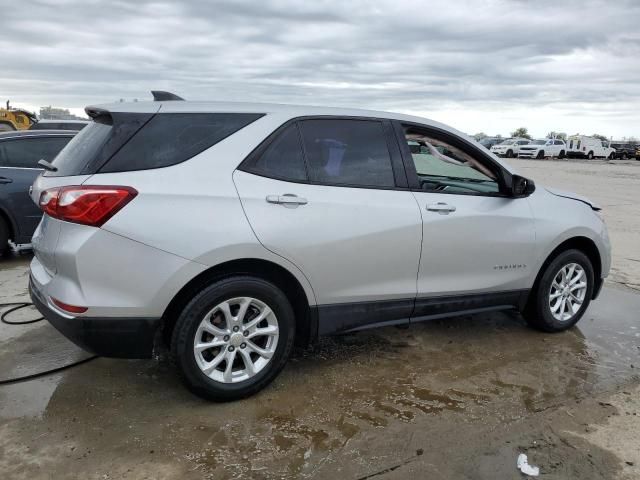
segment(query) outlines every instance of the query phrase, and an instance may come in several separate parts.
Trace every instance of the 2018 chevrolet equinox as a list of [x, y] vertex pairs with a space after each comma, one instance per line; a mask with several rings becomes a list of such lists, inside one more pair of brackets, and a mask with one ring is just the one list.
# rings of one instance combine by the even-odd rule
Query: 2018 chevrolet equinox
[[551, 333], [571, 328], [597, 296], [610, 267], [610, 242], [597, 205], [580, 196], [534, 185], [466, 135], [437, 122], [406, 115], [351, 109], [245, 103], [201, 103], [176, 100], [124, 103], [86, 108], [92, 120], [55, 158], [33, 185], [32, 198], [45, 212], [33, 238], [34, 255], [30, 271], [30, 293], [38, 309], [60, 331], [83, 348], [106, 357], [149, 358], [157, 341], [165, 341], [186, 385], [197, 394], [213, 400], [231, 400], [251, 395], [266, 386], [284, 367], [295, 341], [305, 342], [324, 335], [383, 325], [404, 324], [482, 311], [518, 309], [531, 326]]

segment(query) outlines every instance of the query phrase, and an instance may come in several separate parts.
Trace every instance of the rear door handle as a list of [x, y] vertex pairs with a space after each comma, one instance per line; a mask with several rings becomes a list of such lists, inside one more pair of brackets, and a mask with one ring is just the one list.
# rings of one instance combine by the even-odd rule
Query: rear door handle
[[13, 182], [13, 180], [9, 178], [5, 177], [0, 177], [0, 184], [8, 184]]
[[293, 194], [285, 194], [283, 195], [269, 195], [265, 198], [268, 203], [279, 204], [289, 207], [295, 207], [301, 205], [306, 205], [308, 202], [306, 198], [300, 197]]
[[454, 212], [456, 211], [456, 207], [443, 202], [437, 202], [439, 203], [431, 204], [427, 204], [426, 208], [428, 211], [432, 211], [437, 212], [441, 214], [449, 214], [450, 212]]

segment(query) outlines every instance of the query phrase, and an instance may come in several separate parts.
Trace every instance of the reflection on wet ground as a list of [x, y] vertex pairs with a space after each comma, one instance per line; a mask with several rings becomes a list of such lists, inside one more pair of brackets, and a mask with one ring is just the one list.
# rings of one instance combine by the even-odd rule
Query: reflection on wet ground
[[[407, 330], [385, 329], [323, 339], [317, 346], [297, 352], [286, 369], [270, 388], [250, 399], [228, 404], [211, 404], [194, 397], [180, 385], [170, 365], [164, 362], [98, 359], [54, 376], [22, 384], [0, 387], [0, 469], [25, 476], [40, 472], [87, 472], [87, 477], [106, 478], [161, 478], [179, 474], [183, 478], [247, 478], [316, 477], [359, 478], [376, 468], [401, 460], [409, 462], [430, 446], [424, 442], [465, 442], [465, 432], [477, 425], [496, 426], [606, 391], [637, 378], [636, 371], [640, 346], [638, 318], [640, 295], [607, 288], [576, 329], [552, 336], [528, 329], [517, 314], [478, 315], [416, 325]], [[424, 441], [419, 448], [408, 449], [418, 434]], [[458, 439], [450, 436], [459, 430]]]

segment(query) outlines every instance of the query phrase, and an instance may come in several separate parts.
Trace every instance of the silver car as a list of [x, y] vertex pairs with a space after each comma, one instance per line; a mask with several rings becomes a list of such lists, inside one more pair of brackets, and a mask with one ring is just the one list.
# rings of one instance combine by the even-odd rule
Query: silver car
[[361, 110], [247, 103], [198, 103], [179, 100], [112, 104], [85, 109], [93, 120], [65, 147], [33, 185], [32, 197], [45, 213], [33, 239], [35, 255], [30, 270], [30, 291], [35, 305], [56, 328], [83, 348], [104, 356], [144, 359], [165, 342], [185, 383], [195, 393], [212, 400], [231, 400], [251, 395], [266, 386], [283, 369], [295, 342], [306, 343], [320, 336], [386, 325], [399, 325], [471, 313], [511, 309], [519, 310], [531, 326], [550, 333], [572, 328], [597, 296], [610, 269], [610, 243], [596, 204], [579, 196], [534, 185], [469, 137], [437, 122], [406, 115]]

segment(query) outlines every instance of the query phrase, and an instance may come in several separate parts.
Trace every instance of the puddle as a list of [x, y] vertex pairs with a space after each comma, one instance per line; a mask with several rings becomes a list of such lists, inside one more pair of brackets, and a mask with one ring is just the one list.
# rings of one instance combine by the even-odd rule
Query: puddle
[[[640, 366], [640, 337], [637, 333], [640, 296], [606, 288], [601, 299], [593, 304], [578, 328], [554, 336], [528, 329], [519, 316], [507, 314], [481, 315], [415, 325], [407, 331], [391, 328], [325, 339], [313, 348], [298, 352], [273, 385], [253, 398], [228, 404], [210, 404], [190, 395], [180, 384], [171, 367], [163, 362], [99, 359], [70, 370], [44, 384], [28, 383], [12, 389], [0, 387], [0, 400], [14, 404], [31, 394], [31, 407], [12, 411], [12, 442], [31, 442], [33, 456], [67, 431], [78, 445], [92, 445], [92, 451], [102, 452], [102, 461], [169, 459], [185, 471], [213, 478], [252, 478], [311, 477], [320, 468], [345, 462], [356, 466], [369, 457], [363, 446], [374, 440], [381, 459], [398, 457], [414, 431], [514, 421], [545, 409], [584, 398], [634, 379]], [[51, 432], [42, 444], [30, 440], [46, 429]]]

